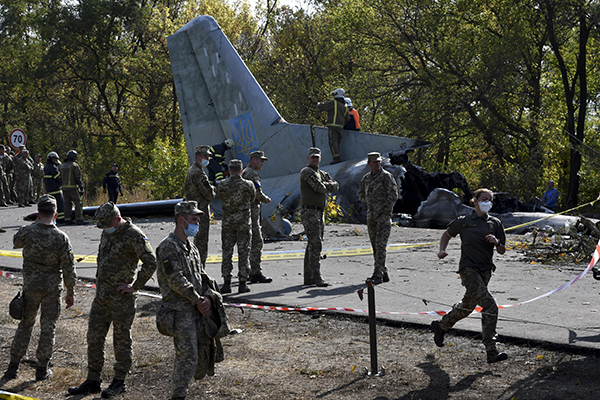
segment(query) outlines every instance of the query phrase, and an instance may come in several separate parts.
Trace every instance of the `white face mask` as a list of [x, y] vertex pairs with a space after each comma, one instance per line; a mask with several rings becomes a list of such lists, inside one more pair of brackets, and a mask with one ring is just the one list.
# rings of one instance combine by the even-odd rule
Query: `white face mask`
[[480, 210], [484, 213], [488, 213], [491, 209], [492, 207], [492, 203], [489, 201], [486, 201], [482, 202], [478, 202]]
[[208, 166], [209, 162], [209, 160], [203, 159], [202, 159], [200, 164], [202, 164], [200, 165], [204, 167]]

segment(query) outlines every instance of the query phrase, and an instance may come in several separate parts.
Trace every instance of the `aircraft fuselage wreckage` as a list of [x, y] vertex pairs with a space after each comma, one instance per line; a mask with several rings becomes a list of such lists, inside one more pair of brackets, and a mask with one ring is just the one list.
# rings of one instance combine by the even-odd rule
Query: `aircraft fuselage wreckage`
[[[235, 145], [226, 159], [237, 158], [247, 164], [251, 151], [262, 150], [269, 159], [260, 172], [263, 190], [272, 199], [272, 203], [262, 205], [262, 217], [268, 217], [274, 213], [291, 212], [300, 205], [299, 171], [307, 165], [307, 149], [314, 146], [323, 149], [321, 167], [340, 183], [340, 190], [335, 201], [347, 211], [352, 204], [357, 211], [356, 220], [365, 221], [365, 206], [359, 203], [357, 193], [360, 180], [369, 169], [366, 163], [366, 153], [376, 151], [388, 156], [382, 164], [384, 168], [394, 174], [399, 184], [405, 168], [389, 164], [389, 153], [396, 152], [403, 154], [407, 151], [432, 145], [421, 140], [355, 131], [344, 131], [340, 146], [342, 162], [329, 166], [332, 159], [328, 143], [328, 132], [326, 128], [287, 123], [280, 115], [213, 18], [209, 16], [198, 16], [168, 38], [168, 47], [190, 163], [195, 161], [194, 153], [196, 145], [216, 145], [228, 138], [234, 139]], [[216, 213], [220, 213], [221, 208], [219, 200], [212, 203]]]

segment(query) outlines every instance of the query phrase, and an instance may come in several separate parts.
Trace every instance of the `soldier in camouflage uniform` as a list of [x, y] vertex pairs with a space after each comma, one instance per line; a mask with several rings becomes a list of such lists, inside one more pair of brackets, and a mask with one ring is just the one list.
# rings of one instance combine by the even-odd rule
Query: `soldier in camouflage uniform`
[[48, 367], [53, 351], [56, 323], [60, 314], [60, 297], [62, 289], [61, 279], [66, 287], [66, 295], [65, 300], [67, 309], [74, 304], [74, 289], [76, 278], [71, 244], [67, 235], [58, 229], [53, 222], [57, 216], [56, 209], [56, 201], [52, 196], [43, 195], [38, 202], [39, 219], [34, 224], [22, 227], [18, 231], [13, 238], [14, 248], [23, 248], [23, 295], [25, 299], [25, 310], [14, 337], [10, 353], [11, 358], [9, 366], [4, 376], [5, 379], [16, 379], [20, 360], [25, 356], [29, 344], [33, 326], [40, 309], [40, 336], [37, 351], [37, 357], [36, 380], [43, 380], [52, 377], [52, 372]]
[[192, 378], [201, 379], [206, 375], [214, 376], [214, 364], [224, 359], [218, 335], [208, 334], [211, 330], [207, 328], [212, 318], [223, 332], [228, 332], [226, 316], [223, 311], [222, 298], [214, 281], [206, 273], [196, 246], [186, 238], [195, 235], [202, 212], [198, 209], [196, 201], [182, 201], [175, 206], [175, 230], [158, 245], [156, 252], [158, 261], [157, 276], [162, 297], [161, 308], [157, 314], [157, 324], [160, 319], [159, 314], [164, 311], [173, 315], [173, 323], [168, 328], [168, 334], [173, 337], [176, 357], [171, 386], [171, 398], [179, 400], [186, 398], [188, 386]]
[[9, 172], [12, 167], [12, 163], [9, 158], [9, 157], [5, 152], [5, 146], [0, 144], [0, 162], [2, 173], [0, 176], [2, 188], [2, 197], [6, 204], [14, 204], [11, 200], [9, 188], [10, 188]]
[[339, 188], [339, 184], [326, 172], [319, 169], [321, 157], [321, 149], [313, 147], [308, 150], [308, 165], [302, 169], [300, 175], [301, 197], [302, 206], [301, 215], [301, 221], [304, 227], [307, 238], [307, 246], [305, 251], [304, 264], [304, 285], [316, 285], [320, 287], [325, 287], [330, 285], [322, 279], [320, 269], [320, 258], [322, 247], [322, 242], [324, 231], [324, 209], [326, 205], [328, 192], [336, 192]]
[[43, 177], [44, 173], [43, 172], [44, 166], [41, 162], [41, 155], [37, 154], [34, 159], [33, 169], [32, 173], [33, 185], [33, 189], [32, 196], [33, 200], [38, 201], [40, 197], [43, 193]]
[[377, 284], [389, 281], [389, 275], [385, 264], [387, 249], [387, 245], [391, 230], [391, 216], [394, 205], [398, 198], [398, 190], [397, 183], [393, 175], [381, 167], [381, 153], [373, 152], [367, 155], [368, 159], [367, 163], [371, 171], [362, 177], [359, 189], [359, 200], [367, 204], [367, 223], [369, 236], [373, 251], [374, 259], [374, 271], [372, 277], [368, 279]]
[[208, 165], [210, 157], [210, 146], [206, 145], [196, 146], [195, 153], [195, 161], [188, 171], [184, 186], [184, 196], [186, 200], [192, 200], [197, 202], [199, 208], [203, 213], [200, 218], [199, 230], [194, 239], [194, 243], [200, 252], [202, 263], [205, 264], [208, 253], [208, 245], [210, 222], [210, 201], [216, 197], [216, 190], [211, 184], [203, 169]]
[[[95, 215], [98, 219], [97, 227], [103, 229], [97, 257], [97, 284], [96, 295], [91, 306], [87, 336], [88, 352], [88, 371], [87, 380], [80, 385], [67, 389], [72, 396], [100, 392], [100, 381], [104, 360], [105, 339], [111, 324], [113, 325], [113, 342], [115, 359], [114, 378], [110, 386], [101, 393], [103, 398], [114, 396], [125, 391], [125, 379], [132, 365], [132, 349], [131, 328], [135, 315], [136, 290], [140, 290], [156, 270], [156, 259], [150, 244], [144, 233], [127, 218], [122, 218], [118, 209], [112, 202], [107, 202], [99, 207]], [[134, 281], [139, 259], [142, 265]]]
[[[4, 171], [4, 155], [0, 155], [0, 206], [4, 207], [8, 207], [5, 195], [5, 190], [7, 186], [6, 175]], [[0, 149], [3, 153], [4, 146], [0, 144]]]
[[[81, 177], [81, 172], [79, 164], [76, 162], [78, 154], [75, 150], [70, 150], [67, 154], [64, 162], [61, 166], [62, 189], [65, 207], [64, 212], [65, 223], [70, 224], [76, 223], [76, 224], [80, 225], [84, 223], [82, 215], [83, 202], [82, 198], [84, 191], [83, 183]], [[73, 205], [75, 208], [75, 212], [74, 219], [72, 209]]]
[[221, 288], [221, 293], [231, 293], [231, 281], [233, 266], [233, 251], [236, 244], [238, 249], [238, 276], [239, 280], [238, 293], [250, 292], [247, 284], [249, 273], [248, 261], [251, 237], [251, 203], [256, 199], [256, 190], [252, 182], [242, 178], [242, 161], [234, 159], [229, 164], [230, 178], [223, 181], [219, 184], [218, 192], [222, 203], [223, 212], [222, 221], [222, 275], [224, 279], [224, 284]]
[[17, 191], [18, 205], [20, 207], [29, 207], [31, 198], [31, 173], [33, 170], [33, 165], [29, 160], [29, 151], [26, 149], [22, 149], [22, 151], [14, 157], [13, 161], [14, 165], [14, 172], [15, 186]]
[[262, 169], [264, 162], [268, 160], [263, 151], [255, 151], [249, 154], [249, 162], [242, 174], [242, 178], [253, 182], [256, 190], [256, 197], [251, 206], [251, 246], [249, 255], [250, 269], [250, 283], [271, 283], [273, 278], [264, 276], [261, 269], [261, 257], [263, 245], [263, 239], [261, 225], [261, 203], [270, 203], [271, 199], [262, 192], [260, 175], [257, 173]]
[[16, 194], [14, 190], [14, 174], [13, 157], [10, 153], [10, 148], [0, 144], [0, 156], [2, 159], [2, 166], [4, 170], [6, 181], [6, 185], [4, 185], [5, 199], [8, 204], [13, 204], [16, 200]]
[[441, 237], [438, 256], [441, 260], [447, 256], [446, 249], [451, 238], [461, 234], [461, 256], [459, 264], [459, 272], [462, 284], [467, 289], [461, 302], [453, 306], [452, 310], [443, 316], [441, 321], [433, 321], [431, 325], [434, 333], [435, 344], [439, 347], [443, 346], [445, 332], [457, 322], [471, 314], [477, 305], [482, 306], [482, 332], [483, 340], [487, 353], [487, 363], [493, 363], [507, 359], [507, 354], [498, 352], [495, 342], [498, 308], [495, 300], [489, 291], [487, 286], [495, 268], [492, 260], [494, 249], [500, 254], [504, 254], [506, 250], [505, 246], [506, 238], [504, 228], [500, 220], [487, 214], [492, 207], [493, 193], [487, 189], [479, 189], [474, 192], [473, 202], [476, 209], [470, 214], [460, 216], [450, 223], [447, 229]]

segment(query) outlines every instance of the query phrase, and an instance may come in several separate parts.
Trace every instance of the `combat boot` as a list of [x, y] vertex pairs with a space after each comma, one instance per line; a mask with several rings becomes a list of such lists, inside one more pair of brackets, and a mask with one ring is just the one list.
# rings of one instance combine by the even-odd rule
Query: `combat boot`
[[6, 371], [3, 377], [8, 380], [16, 379], [19, 366], [19, 364], [17, 363], [10, 362]]
[[261, 274], [253, 275], [250, 276], [250, 283], [270, 283], [274, 280], [270, 277], [268, 277], [264, 276], [261, 272]]
[[440, 322], [438, 321], [433, 321], [431, 324], [432, 331], [434, 332], [434, 341], [437, 347], [444, 347], [444, 342], [445, 330], [440, 326]]
[[126, 391], [126, 387], [124, 381], [122, 380], [113, 379], [113, 380], [110, 386], [102, 392], [101, 397], [104, 398], [108, 398], [113, 397], [117, 395]]
[[50, 368], [44, 367], [37, 367], [36, 370], [36, 381], [41, 381], [52, 378], [53, 376], [53, 372]]
[[68, 387], [68, 393], [72, 395], [85, 395], [95, 393], [99, 393], [101, 390], [100, 381], [85, 380], [81, 385], [74, 387]]
[[506, 360], [509, 356], [505, 353], [500, 353], [495, 349], [487, 351], [487, 363], [493, 363]]
[[227, 279], [225, 279], [224, 283], [221, 287], [220, 290], [221, 294], [227, 294], [232, 292], [231, 287], [231, 278]]
[[247, 281], [241, 281], [240, 279], [238, 289], [238, 293], [246, 293], [251, 291], [247, 284]]

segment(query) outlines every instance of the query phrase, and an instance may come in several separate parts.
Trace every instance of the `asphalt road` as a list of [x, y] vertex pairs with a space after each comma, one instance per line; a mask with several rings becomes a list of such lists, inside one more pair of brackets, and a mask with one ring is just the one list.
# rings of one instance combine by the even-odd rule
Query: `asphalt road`
[[[324, 241], [324, 252], [328, 255], [321, 265], [322, 276], [333, 285], [325, 288], [303, 286], [303, 251], [306, 245], [305, 241], [283, 241], [266, 243], [263, 250], [263, 272], [275, 280], [269, 284], [251, 284], [251, 292], [240, 295], [236, 294], [237, 282], [234, 278], [234, 294], [226, 297], [227, 302], [270, 306], [344, 308], [356, 310], [347, 313], [366, 317], [368, 308], [366, 290], [363, 301], [356, 292], [365, 287], [365, 279], [372, 274], [372, 257], [365, 225], [336, 224], [327, 226]], [[378, 318], [407, 323], [427, 328], [433, 319], [440, 318], [434, 312], [449, 310], [453, 303], [459, 302], [464, 292], [456, 271], [460, 254], [458, 239], [453, 239], [448, 249], [449, 256], [442, 261], [437, 258], [437, 243], [443, 231], [428, 229], [393, 227], [389, 244], [403, 244], [388, 252], [388, 265], [391, 281], [374, 287]], [[498, 333], [501, 341], [516, 343], [539, 342], [570, 346], [579, 350], [600, 349], [599, 295], [600, 282], [593, 279], [590, 273], [568, 288], [530, 303], [501, 309], [499, 313]], [[552, 266], [528, 263], [516, 250], [509, 249], [503, 256], [495, 256], [497, 270], [489, 286], [499, 305], [510, 305], [525, 301], [551, 291], [574, 278], [587, 267], [589, 260], [574, 265]], [[92, 279], [95, 275], [94, 257], [97, 251], [101, 231], [91, 223], [83, 226], [66, 226], [60, 227], [70, 236], [76, 258], [84, 258], [77, 265], [78, 277]], [[28, 224], [22, 218], [36, 208], [18, 208], [14, 205], [0, 209], [0, 225], [8, 232], [0, 234], [0, 269], [20, 269], [22, 260], [12, 245], [12, 236], [21, 225]], [[175, 227], [171, 218], [134, 218], [135, 223], [145, 232], [154, 248]], [[221, 250], [220, 220], [211, 227], [207, 273], [222, 284], [219, 259]], [[455, 326], [457, 332], [481, 332], [480, 314], [474, 313]], [[509, 241], [516, 242], [525, 239], [519, 235], [509, 235]], [[302, 225], [294, 224], [294, 233], [300, 233]], [[156, 280], [150, 280], [147, 285], [156, 289]], [[425, 334], [423, 340], [432, 342], [432, 335]]]

